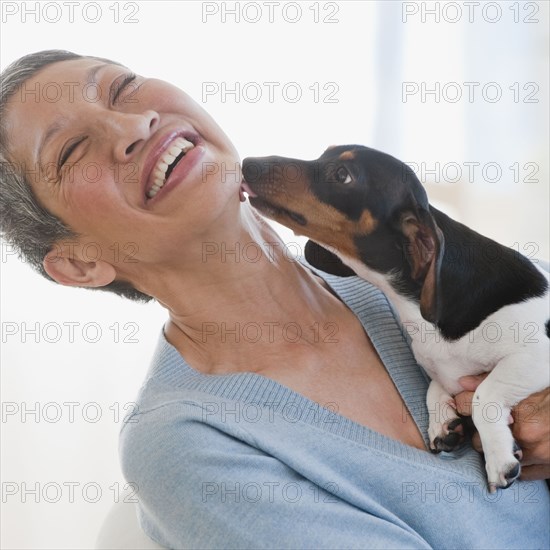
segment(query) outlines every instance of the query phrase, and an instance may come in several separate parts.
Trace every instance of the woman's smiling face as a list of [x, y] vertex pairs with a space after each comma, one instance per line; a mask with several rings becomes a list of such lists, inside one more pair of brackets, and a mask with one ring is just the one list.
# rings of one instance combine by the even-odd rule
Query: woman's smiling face
[[138, 250], [136, 258], [147, 262], [164, 261], [184, 245], [206, 238], [211, 228], [234, 222], [238, 211], [240, 179], [238, 154], [226, 135], [210, 116], [183, 91], [163, 81], [134, 76], [127, 68], [89, 58], [52, 63], [26, 81], [20, 91], [10, 98], [4, 121], [12, 160], [23, 168], [39, 202], [73, 230], [81, 235], [80, 244], [93, 242], [106, 251], [115, 243], [120, 247], [129, 242], [135, 243]]

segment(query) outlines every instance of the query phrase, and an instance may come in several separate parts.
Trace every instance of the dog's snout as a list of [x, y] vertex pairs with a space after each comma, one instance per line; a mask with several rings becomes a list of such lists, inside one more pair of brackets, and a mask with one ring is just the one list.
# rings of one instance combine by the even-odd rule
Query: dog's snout
[[259, 183], [272, 183], [274, 180], [274, 174], [279, 164], [278, 157], [248, 157], [243, 160], [242, 167], [242, 171], [243, 177], [247, 183], [252, 184]]
[[243, 160], [242, 165], [242, 173], [244, 180], [248, 183], [254, 183], [258, 181], [261, 177], [262, 171], [262, 164], [260, 161], [261, 159], [249, 157]]
[[247, 183], [252, 184], [256, 183], [262, 185], [275, 183], [280, 185], [291, 184], [297, 184], [311, 177], [309, 163], [305, 161], [295, 159], [276, 156], [271, 156], [267, 157], [248, 157], [243, 160], [242, 167], [243, 176]]

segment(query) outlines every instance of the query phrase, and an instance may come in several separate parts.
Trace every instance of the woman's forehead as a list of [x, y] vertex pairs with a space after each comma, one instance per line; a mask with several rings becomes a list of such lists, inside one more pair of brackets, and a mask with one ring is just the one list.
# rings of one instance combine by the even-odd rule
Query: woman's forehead
[[48, 65], [40, 70], [23, 83], [19, 95], [22, 101], [29, 100], [49, 102], [54, 102], [58, 96], [59, 91], [65, 89], [69, 90], [80, 84], [92, 86], [99, 71], [107, 70], [115, 68], [121, 68], [124, 66], [110, 62], [91, 58], [81, 58], [56, 62]]

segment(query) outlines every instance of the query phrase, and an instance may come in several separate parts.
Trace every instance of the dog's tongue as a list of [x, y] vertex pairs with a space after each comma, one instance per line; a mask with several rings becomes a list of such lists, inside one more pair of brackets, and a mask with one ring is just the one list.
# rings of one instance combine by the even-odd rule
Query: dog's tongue
[[240, 196], [240, 200], [241, 202], [245, 202], [246, 201], [246, 197], [244, 195], [245, 191], [250, 197], [257, 197], [257, 196], [250, 188], [248, 184], [245, 180], [243, 180], [239, 191]]

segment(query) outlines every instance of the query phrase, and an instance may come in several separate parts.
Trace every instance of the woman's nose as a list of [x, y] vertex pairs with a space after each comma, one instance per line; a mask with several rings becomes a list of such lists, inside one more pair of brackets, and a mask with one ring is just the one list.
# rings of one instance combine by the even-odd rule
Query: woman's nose
[[149, 110], [139, 114], [123, 113], [113, 113], [111, 120], [111, 139], [113, 139], [113, 154], [115, 162], [125, 163], [131, 161], [139, 152], [158, 128], [159, 120], [159, 116], [157, 112]]

